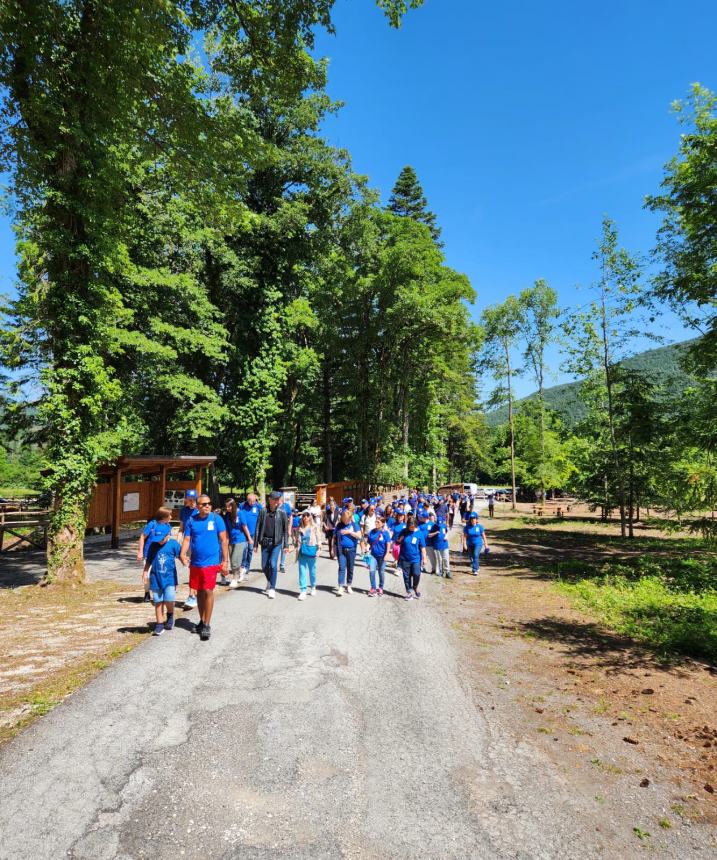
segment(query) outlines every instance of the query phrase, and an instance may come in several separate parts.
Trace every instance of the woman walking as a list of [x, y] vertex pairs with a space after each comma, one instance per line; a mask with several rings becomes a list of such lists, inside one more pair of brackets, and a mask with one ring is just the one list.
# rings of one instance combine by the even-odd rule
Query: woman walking
[[398, 541], [400, 545], [399, 563], [402, 569], [406, 593], [405, 600], [422, 597], [418, 587], [420, 582], [422, 568], [426, 564], [425, 533], [419, 529], [414, 515], [408, 515], [406, 527], [400, 534]]
[[338, 557], [338, 586], [335, 592], [337, 596], [342, 596], [344, 591], [349, 594], [353, 593], [352, 586], [357, 546], [362, 537], [361, 531], [349, 509], [345, 509], [341, 514], [340, 521], [336, 529], [336, 538]]
[[471, 574], [477, 577], [480, 566], [480, 553], [484, 546], [488, 550], [484, 527], [478, 523], [478, 513], [474, 511], [469, 514], [468, 522], [463, 530], [463, 551], [468, 554], [471, 560]]
[[300, 591], [298, 599], [304, 601], [308, 595], [316, 595], [316, 565], [320, 544], [320, 536], [319, 529], [312, 514], [307, 511], [302, 514], [298, 528], [299, 546], [298, 560], [299, 578], [299, 587]]
[[368, 539], [370, 555], [369, 560], [370, 589], [369, 596], [382, 596], [384, 592], [385, 578], [385, 569], [389, 546], [391, 539], [391, 534], [386, 526], [383, 518], [378, 516], [375, 528], [368, 533]]
[[329, 548], [329, 557], [334, 560], [336, 553], [335, 530], [340, 520], [340, 512], [333, 497], [326, 506], [323, 517], [323, 528]]

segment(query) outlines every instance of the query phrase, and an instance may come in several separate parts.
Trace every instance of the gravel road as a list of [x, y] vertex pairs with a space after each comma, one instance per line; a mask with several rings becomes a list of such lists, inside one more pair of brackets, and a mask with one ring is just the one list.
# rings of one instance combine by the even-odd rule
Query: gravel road
[[366, 568], [357, 568], [357, 593], [338, 599], [329, 589], [335, 582], [335, 562], [319, 560], [319, 594], [298, 602], [296, 564], [291, 561], [274, 602], [262, 595], [262, 575], [254, 573], [247, 587], [222, 595], [217, 603], [211, 641], [200, 643], [184, 618], [173, 632], [146, 641], [3, 748], [0, 754], [0, 857], [5, 858], [248, 858], [579, 858], [632, 856], [631, 852], [606, 849], [596, 814], [571, 789], [570, 779], [548, 767], [528, 741], [516, 745], [462, 683], [454, 635], [434, 605], [443, 583], [427, 576], [421, 601], [404, 602], [399, 578], [388, 574], [389, 595], [368, 599]]

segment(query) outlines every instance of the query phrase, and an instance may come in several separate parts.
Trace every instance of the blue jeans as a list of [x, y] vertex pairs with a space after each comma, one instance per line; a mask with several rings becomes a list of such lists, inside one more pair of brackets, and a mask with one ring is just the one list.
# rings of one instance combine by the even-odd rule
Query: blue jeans
[[479, 543], [467, 543], [467, 552], [471, 559], [471, 568], [472, 572], [478, 572], [480, 565], [480, 553], [483, 545]]
[[299, 552], [298, 562], [299, 572], [299, 587], [302, 592], [306, 590], [307, 586], [307, 575], [310, 586], [314, 587], [316, 583], [316, 564], [317, 560], [316, 556], [306, 556]]
[[241, 566], [248, 572], [250, 569], [253, 557], [253, 541], [248, 541], [250, 542], [246, 542], [242, 561]]
[[286, 554], [283, 545], [281, 547], [280, 560], [279, 565], [281, 572], [285, 572], [285, 568]]
[[404, 583], [407, 593], [418, 588], [421, 574], [421, 562], [410, 562], [403, 560], [398, 560], [403, 573]]
[[262, 546], [262, 569], [271, 589], [275, 589], [277, 581], [279, 560], [283, 549], [283, 545], [278, 545], [267, 548]]
[[352, 585], [356, 553], [356, 547], [347, 548], [345, 547], [338, 547], [338, 561], [339, 565], [338, 572], [338, 583], [339, 587], [345, 584]]
[[383, 590], [385, 582], [385, 574], [386, 556], [382, 559], [377, 559], [371, 554], [369, 558], [369, 564], [370, 584], [372, 589], [376, 589], [376, 574], [378, 571], [378, 577], [379, 587]]

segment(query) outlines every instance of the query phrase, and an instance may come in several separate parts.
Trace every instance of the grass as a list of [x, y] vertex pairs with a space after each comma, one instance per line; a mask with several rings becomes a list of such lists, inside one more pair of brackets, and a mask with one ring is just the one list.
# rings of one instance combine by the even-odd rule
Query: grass
[[39, 491], [25, 487], [5, 486], [0, 486], [0, 497], [13, 499], [28, 498], [34, 497], [38, 495]]
[[592, 613], [604, 624], [612, 629], [645, 643], [664, 656], [683, 655], [717, 662], [717, 555], [703, 552], [700, 556], [686, 557], [640, 555], [629, 559], [599, 563], [576, 559], [563, 559], [550, 566], [558, 580], [557, 587], [579, 607]]

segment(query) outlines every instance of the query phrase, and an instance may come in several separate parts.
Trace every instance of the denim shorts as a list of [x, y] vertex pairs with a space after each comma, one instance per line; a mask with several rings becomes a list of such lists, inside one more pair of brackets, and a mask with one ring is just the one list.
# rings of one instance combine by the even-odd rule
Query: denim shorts
[[158, 604], [164, 602], [174, 602], [176, 598], [176, 589], [174, 585], [166, 585], [162, 592], [152, 591], [152, 599], [155, 604]]

